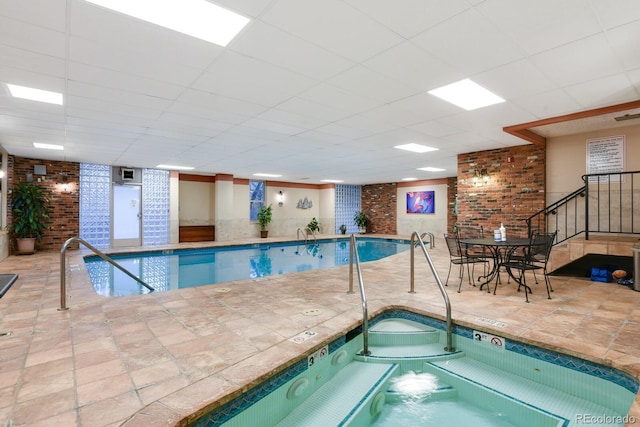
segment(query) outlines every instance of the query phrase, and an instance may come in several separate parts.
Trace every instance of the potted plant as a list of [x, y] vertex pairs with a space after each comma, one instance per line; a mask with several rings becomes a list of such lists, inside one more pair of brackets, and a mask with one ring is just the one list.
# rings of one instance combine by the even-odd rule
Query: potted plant
[[360, 231], [361, 234], [365, 234], [366, 230], [370, 223], [369, 219], [363, 211], [360, 211], [355, 214], [354, 218], [354, 222], [358, 227]]
[[260, 226], [261, 236], [262, 238], [266, 238], [268, 235], [268, 231], [267, 226], [271, 223], [272, 219], [272, 205], [266, 206], [262, 205], [258, 211], [257, 215], [257, 219]]
[[339, 229], [341, 233], [341, 234], [345, 235], [347, 230], [347, 228], [345, 224], [341, 224], [343, 225], [340, 225]]
[[314, 234], [320, 230], [320, 225], [316, 218], [314, 216], [311, 221], [308, 224], [306, 228], [307, 228], [308, 233]]
[[33, 253], [35, 248], [35, 242], [42, 240], [42, 234], [48, 227], [45, 221], [49, 217], [48, 212], [48, 206], [49, 200], [47, 191], [42, 187], [31, 182], [21, 182], [14, 187], [11, 194], [12, 200], [12, 223], [9, 230], [16, 239], [17, 245], [17, 251], [20, 253]]

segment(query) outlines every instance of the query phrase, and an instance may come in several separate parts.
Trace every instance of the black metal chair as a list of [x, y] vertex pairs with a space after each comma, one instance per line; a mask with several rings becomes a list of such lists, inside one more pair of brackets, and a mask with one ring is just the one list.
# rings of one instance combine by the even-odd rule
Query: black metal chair
[[[526, 283], [526, 272], [530, 271], [534, 273], [538, 270], [543, 270], [548, 297], [548, 299], [551, 299], [550, 293], [552, 290], [546, 267], [555, 237], [556, 233], [549, 233], [547, 234], [538, 234], [532, 235], [529, 239], [529, 244], [523, 248], [521, 253], [512, 253], [502, 265], [508, 270], [510, 276], [514, 277], [518, 283], [518, 291], [523, 287], [525, 291], [525, 299], [528, 304], [528, 294], [531, 293], [531, 288]], [[517, 270], [520, 274], [516, 277], [512, 270]]]
[[471, 257], [466, 255], [461, 246], [459, 239], [457, 235], [449, 235], [445, 234], [444, 236], [450, 256], [450, 261], [449, 270], [445, 284], [447, 286], [452, 267], [454, 265], [459, 265], [460, 269], [459, 275], [460, 281], [458, 291], [459, 293], [461, 291], [461, 287], [464, 275], [464, 266], [466, 265], [470, 285], [475, 286], [472, 270], [470, 266], [478, 263], [482, 263], [486, 266], [488, 266], [489, 261], [483, 258], [473, 256]]

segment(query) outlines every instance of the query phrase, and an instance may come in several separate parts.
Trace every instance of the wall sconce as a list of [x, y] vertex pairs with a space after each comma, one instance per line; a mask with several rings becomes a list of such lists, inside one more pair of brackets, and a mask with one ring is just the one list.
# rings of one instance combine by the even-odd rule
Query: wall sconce
[[60, 180], [61, 187], [63, 192], [68, 193], [70, 192], [70, 184], [68, 181], [68, 177], [66, 174], [62, 174]]
[[488, 173], [486, 168], [482, 168], [479, 173], [478, 170], [474, 170], [473, 183], [474, 186], [486, 185], [489, 181], [490, 177]]
[[278, 206], [281, 207], [283, 206], [284, 199], [284, 195], [282, 191], [279, 191], [278, 195], [277, 196]]

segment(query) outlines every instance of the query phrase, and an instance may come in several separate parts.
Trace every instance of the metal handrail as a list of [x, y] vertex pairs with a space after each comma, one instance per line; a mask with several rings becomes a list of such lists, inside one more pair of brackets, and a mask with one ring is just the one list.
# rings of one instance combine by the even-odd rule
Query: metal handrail
[[453, 326], [452, 328], [451, 307], [450, 300], [442, 282], [436, 270], [433, 262], [420, 235], [416, 232], [412, 233], [411, 237], [410, 252], [410, 289], [409, 293], [415, 293], [414, 286], [414, 253], [415, 243], [419, 243], [439, 288], [444, 299], [446, 310], [447, 345], [443, 350], [451, 352], [455, 351], [452, 342], [452, 334]]
[[72, 242], [76, 242], [80, 243], [92, 251], [101, 258], [126, 274], [141, 284], [152, 292], [155, 290], [155, 289], [128, 271], [106, 255], [84, 240], [78, 237], [74, 237], [67, 240], [62, 247], [60, 254], [60, 307], [57, 311], [63, 311], [68, 310], [66, 302], [66, 251]]
[[306, 245], [308, 237], [307, 233], [305, 233], [305, 231], [300, 228], [297, 229], [297, 234], [296, 238], [300, 240], [303, 240], [299, 238], [301, 233], [305, 242]]
[[350, 237], [350, 262], [349, 289], [348, 293], [353, 293], [353, 271], [354, 259], [355, 262], [358, 278], [362, 304], [363, 318], [363, 323], [362, 327], [363, 331], [363, 351], [359, 354], [366, 356], [372, 355], [368, 348], [368, 306], [364, 286], [357, 248], [356, 237], [352, 234]]
[[424, 232], [420, 234], [421, 239], [423, 239], [427, 236], [429, 236], [429, 248], [432, 249], [435, 247], [435, 236], [433, 233], [429, 232]]

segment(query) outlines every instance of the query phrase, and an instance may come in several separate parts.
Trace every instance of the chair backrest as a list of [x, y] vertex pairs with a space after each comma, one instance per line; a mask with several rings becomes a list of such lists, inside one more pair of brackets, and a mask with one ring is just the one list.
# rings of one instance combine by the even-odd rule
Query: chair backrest
[[554, 233], [537, 233], [533, 235], [531, 239], [536, 243], [532, 248], [532, 255], [536, 255], [544, 257], [545, 261], [549, 258], [557, 233], [557, 229]]
[[460, 243], [458, 237], [455, 235], [449, 235], [445, 234], [444, 237], [451, 257], [462, 257], [462, 253]]

